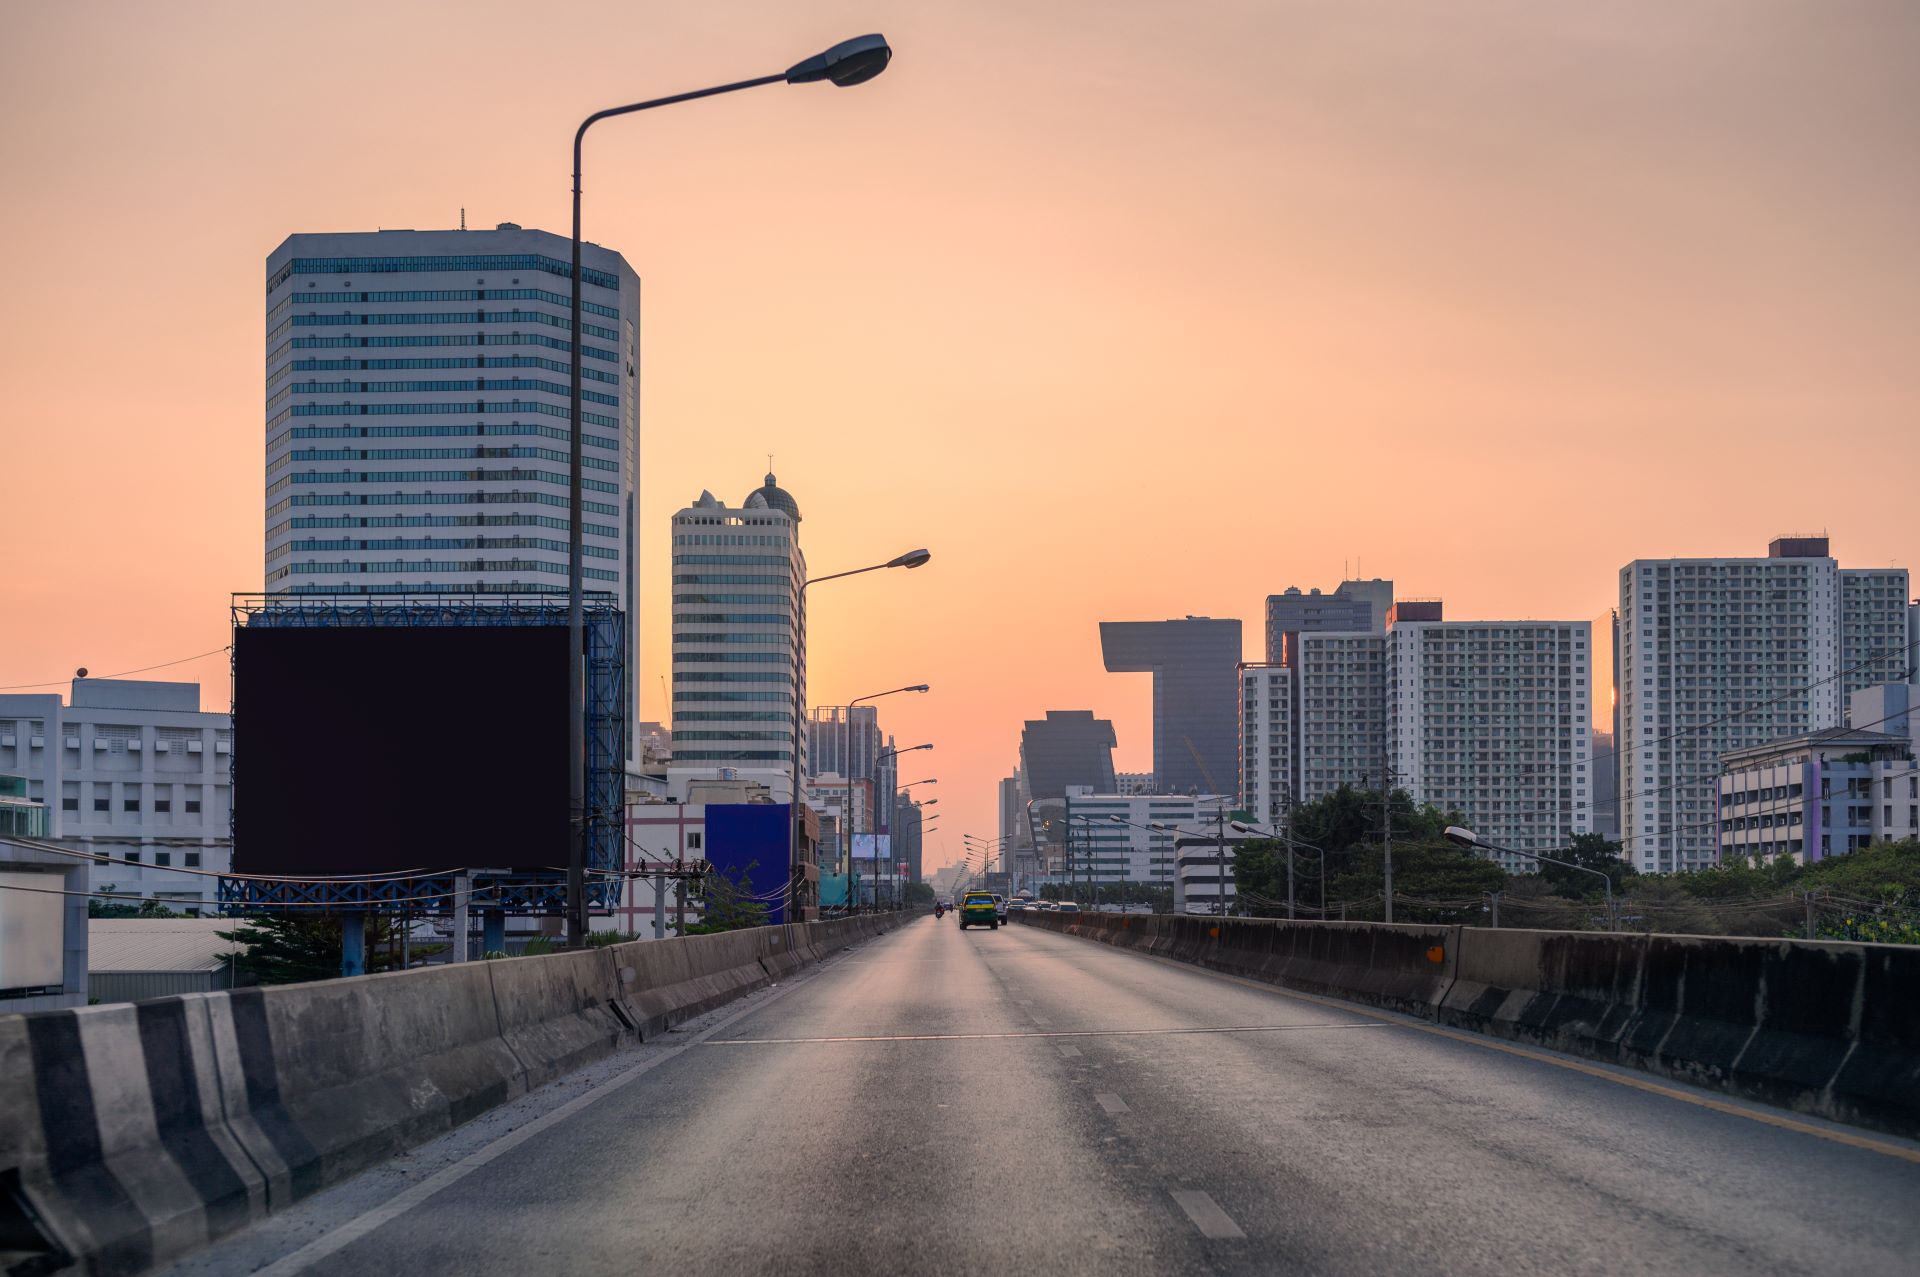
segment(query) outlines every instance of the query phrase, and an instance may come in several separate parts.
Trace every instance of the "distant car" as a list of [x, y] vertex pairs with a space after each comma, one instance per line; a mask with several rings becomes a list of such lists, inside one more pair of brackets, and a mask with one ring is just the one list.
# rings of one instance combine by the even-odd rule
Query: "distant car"
[[958, 926], [963, 930], [972, 925], [985, 925], [992, 929], [998, 929], [1000, 922], [995, 898], [990, 892], [970, 892], [964, 894], [958, 913]]
[[1004, 921], [1007, 913], [1008, 903], [1005, 897], [997, 894], [992, 897], [995, 903], [997, 920]]
[[1007, 913], [1020, 912], [1024, 912], [1028, 906], [1028, 901], [1017, 898], [1007, 902], [1006, 909]]
[[1056, 907], [1056, 902], [1049, 900], [1041, 900], [1034, 903], [1031, 907], [1037, 911], [1054, 911]]
[[1077, 903], [1072, 901], [1060, 901], [1055, 907], [1057, 912], [1066, 913], [1077, 913], [1081, 911]]

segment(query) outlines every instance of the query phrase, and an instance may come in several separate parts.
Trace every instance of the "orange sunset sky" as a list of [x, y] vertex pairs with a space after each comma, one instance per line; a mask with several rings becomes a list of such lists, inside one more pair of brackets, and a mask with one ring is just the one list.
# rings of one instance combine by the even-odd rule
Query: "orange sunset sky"
[[[1466, 617], [1591, 618], [1612, 602], [1617, 567], [1637, 555], [1760, 553], [1777, 532], [1828, 530], [1842, 563], [1920, 565], [1920, 3], [1708, 1], [1305, 0], [584, 3], [8, 2], [0, 6], [0, 225], [9, 259], [0, 296], [0, 684], [118, 672], [221, 647], [228, 594], [261, 586], [263, 259], [289, 232], [518, 223], [565, 233], [571, 129], [593, 108], [774, 71], [842, 37], [882, 30], [897, 49], [890, 72], [860, 89], [777, 86], [603, 125], [588, 146], [586, 234], [629, 258], [643, 286], [643, 713], [665, 717], [667, 518], [706, 487], [735, 504], [761, 479], [767, 455], [806, 513], [802, 540], [816, 575], [929, 546], [929, 568], [839, 581], [812, 592], [811, 693], [820, 704], [923, 680], [934, 694], [885, 701], [882, 724], [904, 744], [935, 741], [902, 775], [940, 777], [928, 868], [958, 857], [961, 831], [994, 834], [994, 783], [1013, 766], [1020, 722], [1051, 708], [1091, 708], [1116, 720], [1121, 769], [1150, 768], [1148, 679], [1100, 669], [1097, 620], [1238, 616], [1257, 658], [1263, 596], [1291, 585], [1333, 587], [1349, 562]], [[211, 708], [227, 704], [218, 657], [153, 675], [201, 679]]]

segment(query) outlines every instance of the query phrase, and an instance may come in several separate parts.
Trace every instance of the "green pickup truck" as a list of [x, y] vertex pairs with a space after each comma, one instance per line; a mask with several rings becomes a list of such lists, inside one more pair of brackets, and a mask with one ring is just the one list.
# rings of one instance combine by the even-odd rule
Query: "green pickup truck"
[[969, 891], [964, 896], [958, 912], [958, 925], [963, 930], [970, 925], [983, 924], [995, 930], [999, 925], [998, 911], [992, 893]]

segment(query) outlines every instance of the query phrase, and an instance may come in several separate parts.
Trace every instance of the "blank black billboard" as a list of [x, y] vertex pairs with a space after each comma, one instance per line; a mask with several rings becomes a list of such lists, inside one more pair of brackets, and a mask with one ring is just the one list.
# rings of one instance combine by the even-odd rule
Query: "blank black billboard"
[[526, 868], [567, 864], [567, 634], [564, 626], [282, 628], [250, 625], [235, 629], [234, 868], [237, 873], [295, 877], [383, 873], [409, 869]]

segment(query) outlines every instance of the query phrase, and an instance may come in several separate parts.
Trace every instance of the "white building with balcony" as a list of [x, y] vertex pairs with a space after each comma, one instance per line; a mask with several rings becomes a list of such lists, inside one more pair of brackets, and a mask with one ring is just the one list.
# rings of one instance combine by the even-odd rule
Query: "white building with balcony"
[[193, 912], [213, 907], [217, 899], [217, 875], [231, 870], [231, 717], [200, 709], [200, 684], [75, 678], [69, 701], [56, 694], [0, 694], [0, 771], [25, 778], [28, 799], [47, 806], [48, 842], [107, 859], [90, 865], [89, 890], [134, 894]]

